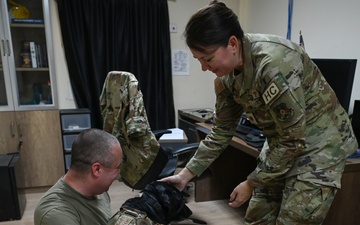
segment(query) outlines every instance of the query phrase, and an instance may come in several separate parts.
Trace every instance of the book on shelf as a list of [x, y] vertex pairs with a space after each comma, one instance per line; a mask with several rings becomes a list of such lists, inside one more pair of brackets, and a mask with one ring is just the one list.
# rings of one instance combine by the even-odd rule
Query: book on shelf
[[42, 19], [20, 19], [12, 18], [11, 21], [12, 23], [16, 23], [21, 24], [21, 23], [28, 24], [44, 24], [44, 20]]
[[[29, 63], [30, 65], [26, 67], [35, 68], [47, 68], [48, 66], [47, 51], [46, 44], [42, 44], [34, 41], [29, 41], [26, 40], [22, 41], [23, 46], [22, 51], [20, 55], [24, 58], [25, 54], [28, 54], [31, 62]], [[23, 66], [25, 68], [24, 63]]]
[[41, 49], [39, 44], [35, 43], [35, 47], [36, 53], [37, 64], [38, 68], [42, 68], [43, 67], [42, 58], [42, 54]]
[[42, 56], [42, 63], [43, 67], [46, 67], [47, 69], [48, 65], [48, 58], [46, 44], [44, 44], [41, 46]]
[[32, 66], [33, 68], [37, 68], [38, 67], [37, 62], [37, 58], [36, 53], [37, 55], [35, 44], [35, 42], [31, 41], [29, 43], [30, 47], [30, 51], [31, 57]]

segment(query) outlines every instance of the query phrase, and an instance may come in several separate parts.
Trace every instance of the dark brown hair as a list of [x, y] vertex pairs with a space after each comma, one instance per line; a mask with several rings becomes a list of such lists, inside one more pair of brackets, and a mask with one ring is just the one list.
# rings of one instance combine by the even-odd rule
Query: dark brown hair
[[195, 50], [205, 53], [208, 53], [205, 48], [214, 47], [227, 46], [229, 39], [232, 35], [236, 36], [240, 40], [243, 38], [244, 34], [239, 22], [236, 14], [223, 3], [215, 0], [205, 7], [199, 10], [191, 17], [186, 26], [184, 33], [188, 47]]

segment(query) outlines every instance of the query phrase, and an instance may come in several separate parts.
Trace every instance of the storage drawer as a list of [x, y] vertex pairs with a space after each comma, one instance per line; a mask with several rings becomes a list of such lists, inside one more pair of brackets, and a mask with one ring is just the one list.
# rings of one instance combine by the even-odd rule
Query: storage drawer
[[71, 151], [72, 145], [72, 144], [76, 138], [77, 138], [78, 134], [71, 134], [69, 135], [63, 135], [63, 140], [64, 150], [67, 151]]
[[74, 132], [78, 132], [87, 129], [91, 127], [91, 121], [90, 114], [62, 114], [61, 117], [62, 127], [63, 131]]

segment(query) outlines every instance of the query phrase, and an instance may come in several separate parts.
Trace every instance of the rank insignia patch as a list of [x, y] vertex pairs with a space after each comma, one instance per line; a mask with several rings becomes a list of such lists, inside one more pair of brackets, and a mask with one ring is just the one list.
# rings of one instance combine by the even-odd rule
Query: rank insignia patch
[[288, 122], [293, 118], [294, 114], [294, 110], [292, 108], [288, 108], [286, 104], [285, 103], [281, 103], [275, 107], [274, 106], [274, 110], [277, 115], [278, 120], [284, 122]]

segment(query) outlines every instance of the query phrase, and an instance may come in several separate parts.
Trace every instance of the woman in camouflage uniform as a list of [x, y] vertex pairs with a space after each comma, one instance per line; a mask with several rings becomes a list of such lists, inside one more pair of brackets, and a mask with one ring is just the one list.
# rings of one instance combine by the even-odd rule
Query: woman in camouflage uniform
[[162, 179], [181, 189], [194, 177], [199, 175], [217, 158], [230, 142], [242, 113], [245, 112], [250, 121], [262, 129], [267, 138], [259, 157], [256, 169], [248, 176], [247, 180], [239, 184], [230, 195], [230, 206], [238, 207], [251, 198], [245, 218], [246, 224], [321, 224], [325, 217], [340, 185], [346, 159], [358, 146], [347, 114], [338, 101], [335, 94], [317, 67], [311, 60], [302, 47], [279, 36], [259, 34], [244, 34], [236, 16], [224, 3], [213, 1], [207, 6], [201, 9], [192, 16], [185, 29], [186, 42], [195, 58], [199, 60], [203, 71], [208, 70], [216, 74], [215, 84], [216, 100], [216, 112], [212, 131], [200, 144], [197, 152], [184, 169], [176, 175]]

